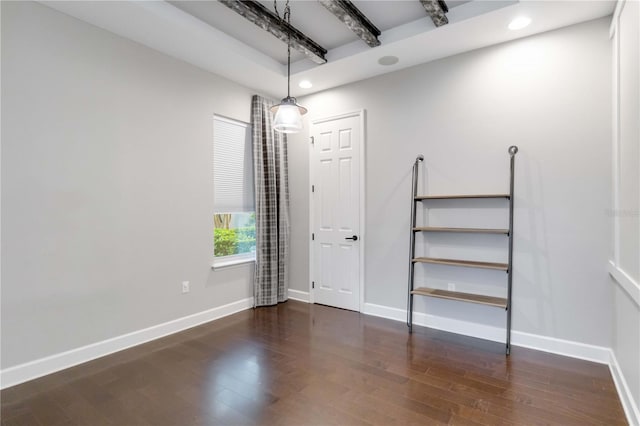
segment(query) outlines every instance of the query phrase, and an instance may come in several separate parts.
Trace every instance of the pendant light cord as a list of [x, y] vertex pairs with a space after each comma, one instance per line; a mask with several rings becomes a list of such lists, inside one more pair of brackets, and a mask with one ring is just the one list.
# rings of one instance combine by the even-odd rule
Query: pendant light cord
[[287, 48], [288, 46], [287, 55], [287, 98], [290, 98], [290, 78], [291, 48], [291, 40], [290, 17], [290, 9], [289, 0], [286, 0], [283, 16], [281, 19], [277, 7], [277, 0], [274, 0], [274, 8], [276, 15], [281, 21], [286, 22], [287, 26]]
[[[289, 28], [288, 30], [288, 39], [287, 43], [288, 47], [287, 68], [287, 96], [289, 99], [290, 95], [290, 80], [291, 50], [291, 32]], [[287, 22], [289, 25], [290, 13], [288, 3], [288, 1], [287, 0], [286, 13], [285, 11], [287, 18]]]

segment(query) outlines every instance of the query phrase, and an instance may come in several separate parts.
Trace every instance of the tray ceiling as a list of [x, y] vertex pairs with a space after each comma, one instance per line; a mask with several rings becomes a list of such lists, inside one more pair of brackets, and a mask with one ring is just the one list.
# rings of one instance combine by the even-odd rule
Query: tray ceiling
[[[613, 12], [615, 2], [582, 0], [557, 1], [495, 0], [446, 1], [449, 11], [446, 15], [450, 23], [436, 28], [419, 0], [356, 0], [352, 2], [381, 32], [381, 45], [372, 49], [316, 0], [291, 0], [291, 24], [326, 49], [327, 63], [319, 65], [292, 49], [292, 95], [299, 96], [360, 80], [482, 47], [609, 15]], [[42, 1], [47, 6], [254, 89], [258, 92], [279, 98], [286, 87], [286, 44], [216, 1]], [[506, 25], [519, 14], [532, 17], [532, 25], [520, 31], [509, 31]], [[378, 60], [385, 56], [396, 56], [399, 62], [388, 66], [378, 64]], [[304, 78], [314, 83], [312, 88], [302, 89], [295, 85]], [[264, 6], [273, 12], [273, 2], [259, 1]], [[284, 1], [278, 1], [280, 14], [284, 8]]]

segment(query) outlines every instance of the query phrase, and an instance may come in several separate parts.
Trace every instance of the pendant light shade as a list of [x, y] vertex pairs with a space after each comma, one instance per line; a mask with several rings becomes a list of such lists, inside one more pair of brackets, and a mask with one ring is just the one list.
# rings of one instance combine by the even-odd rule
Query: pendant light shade
[[[291, 33], [289, 28], [287, 44], [287, 97], [283, 98], [281, 103], [270, 108], [271, 113], [274, 114], [273, 121], [273, 129], [278, 132], [283, 133], [296, 133], [302, 130], [303, 124], [301, 116], [307, 113], [307, 109], [297, 104], [295, 98], [290, 96], [291, 40]], [[283, 21], [290, 25], [290, 11], [289, 0], [287, 0], [283, 17]], [[274, 8], [277, 14], [277, 0], [274, 0]]]
[[296, 133], [302, 130], [303, 125], [302, 122], [302, 115], [307, 114], [307, 109], [301, 106], [297, 105], [295, 97], [287, 97], [282, 100], [280, 104], [273, 106], [270, 110], [274, 115], [273, 126], [274, 130], [283, 133]]

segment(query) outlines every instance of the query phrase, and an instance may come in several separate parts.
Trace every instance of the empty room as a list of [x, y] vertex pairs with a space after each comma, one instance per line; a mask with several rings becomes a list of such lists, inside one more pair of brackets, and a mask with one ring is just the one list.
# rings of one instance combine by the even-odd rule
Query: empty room
[[421, 0], [1, 1], [0, 421], [1, 425], [538, 425], [640, 425], [640, 1]]

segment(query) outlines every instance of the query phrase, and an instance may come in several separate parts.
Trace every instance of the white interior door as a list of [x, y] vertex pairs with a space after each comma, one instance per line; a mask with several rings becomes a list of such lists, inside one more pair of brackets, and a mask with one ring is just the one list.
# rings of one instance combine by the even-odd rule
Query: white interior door
[[311, 168], [312, 198], [311, 219], [313, 236], [311, 253], [312, 277], [312, 302], [358, 311], [360, 310], [361, 274], [361, 203], [361, 151], [363, 143], [362, 125], [363, 119], [363, 111], [331, 118], [316, 120], [312, 122], [311, 134], [313, 138], [311, 158]]

